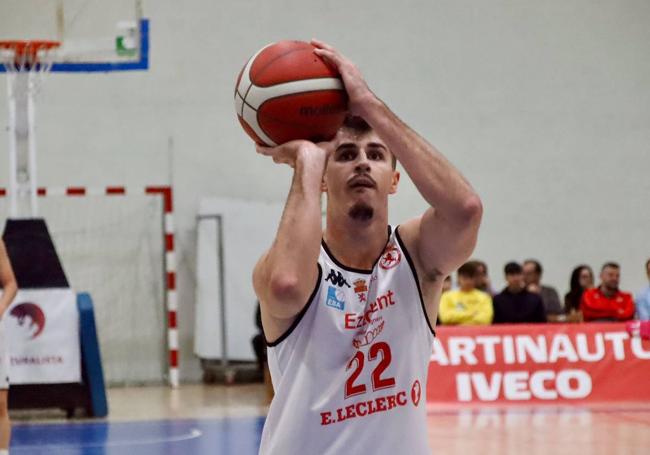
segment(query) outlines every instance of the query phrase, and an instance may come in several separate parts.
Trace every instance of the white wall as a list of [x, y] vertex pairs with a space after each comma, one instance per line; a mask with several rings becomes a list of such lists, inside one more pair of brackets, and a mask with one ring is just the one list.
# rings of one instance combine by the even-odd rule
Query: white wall
[[[144, 15], [151, 19], [151, 71], [142, 74], [57, 74], [50, 77], [38, 108], [41, 184], [137, 184], [166, 182], [171, 174], [176, 193], [179, 260], [180, 323], [183, 379], [199, 379], [198, 363], [192, 356], [195, 220], [198, 199], [205, 195], [281, 202], [288, 190], [289, 172], [258, 156], [235, 119], [232, 96], [235, 77], [249, 55], [266, 43], [285, 38], [308, 39], [314, 36], [332, 42], [358, 63], [376, 93], [407, 122], [436, 145], [465, 173], [484, 199], [485, 215], [476, 256], [487, 260], [497, 286], [503, 283], [500, 271], [505, 260], [536, 257], [547, 267], [546, 280], [565, 292], [571, 267], [583, 261], [597, 268], [606, 260], [615, 259], [623, 265], [623, 288], [636, 290], [644, 283], [643, 262], [650, 254], [649, 174], [650, 164], [650, 3], [646, 0], [593, 1], [585, 0], [385, 1], [172, 1], [145, 1]], [[412, 185], [406, 181], [392, 203], [393, 223], [418, 213], [424, 207]], [[6, 8], [21, 9], [21, 2], [11, 1], [0, 6], [0, 31], [16, 26]], [[6, 153], [0, 154], [0, 185], [7, 185]], [[0, 124], [6, 124], [6, 108], [0, 108]], [[0, 150], [6, 150], [7, 139], [0, 134]], [[6, 105], [4, 90], [0, 90], [0, 106]], [[111, 8], [106, 0], [99, 7]]]

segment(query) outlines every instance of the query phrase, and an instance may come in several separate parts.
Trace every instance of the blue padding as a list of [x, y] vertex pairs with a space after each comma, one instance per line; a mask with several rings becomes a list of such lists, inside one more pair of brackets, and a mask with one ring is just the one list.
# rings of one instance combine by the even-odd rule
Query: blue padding
[[77, 296], [77, 303], [80, 321], [80, 337], [82, 360], [88, 383], [88, 387], [90, 395], [91, 405], [90, 414], [95, 417], [105, 417], [108, 413], [108, 407], [99, 345], [95, 322], [93, 306], [91, 296], [87, 293], [79, 293]]
[[[149, 19], [140, 19], [140, 58], [138, 61], [122, 62], [85, 62], [63, 63], [54, 63], [49, 71], [56, 72], [103, 72], [130, 71], [147, 70], [149, 67]], [[0, 72], [5, 72], [4, 66], [0, 65]]]

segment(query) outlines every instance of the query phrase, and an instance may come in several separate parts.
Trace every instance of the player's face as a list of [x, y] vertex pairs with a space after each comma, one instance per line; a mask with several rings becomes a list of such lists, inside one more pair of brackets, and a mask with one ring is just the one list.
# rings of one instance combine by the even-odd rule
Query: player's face
[[324, 189], [328, 194], [328, 203], [341, 204], [351, 207], [364, 206], [376, 209], [387, 202], [387, 196], [396, 192], [399, 179], [399, 172], [392, 169], [392, 155], [383, 141], [372, 131], [360, 134], [348, 129], [341, 129], [333, 142], [333, 151], [329, 158], [324, 180]]

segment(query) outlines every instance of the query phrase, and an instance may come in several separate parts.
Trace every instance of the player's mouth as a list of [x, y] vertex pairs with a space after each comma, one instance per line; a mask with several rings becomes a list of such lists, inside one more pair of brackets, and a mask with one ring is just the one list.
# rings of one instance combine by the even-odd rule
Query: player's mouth
[[369, 176], [365, 174], [360, 174], [355, 176], [348, 181], [348, 187], [352, 189], [365, 188], [376, 188], [376, 184], [374, 180]]

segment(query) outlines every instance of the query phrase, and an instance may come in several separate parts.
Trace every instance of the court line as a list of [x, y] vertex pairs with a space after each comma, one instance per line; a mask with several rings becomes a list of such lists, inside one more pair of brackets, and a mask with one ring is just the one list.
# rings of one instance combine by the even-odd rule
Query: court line
[[36, 449], [61, 450], [66, 450], [80, 448], [102, 448], [126, 446], [135, 446], [152, 445], [179, 442], [195, 439], [202, 436], [203, 432], [197, 428], [193, 428], [188, 433], [172, 437], [145, 440], [119, 441], [112, 442], [110, 441], [94, 443], [80, 444], [43, 445], [35, 445], [11, 447], [11, 453], [26, 450]]

